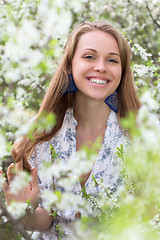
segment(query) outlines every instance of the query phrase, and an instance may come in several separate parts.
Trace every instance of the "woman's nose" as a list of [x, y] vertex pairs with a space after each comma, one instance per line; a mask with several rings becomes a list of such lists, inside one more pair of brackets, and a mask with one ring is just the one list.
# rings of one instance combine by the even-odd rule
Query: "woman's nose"
[[94, 68], [95, 71], [102, 72], [102, 73], [106, 72], [106, 66], [104, 61], [102, 60], [100, 60], [96, 62]]

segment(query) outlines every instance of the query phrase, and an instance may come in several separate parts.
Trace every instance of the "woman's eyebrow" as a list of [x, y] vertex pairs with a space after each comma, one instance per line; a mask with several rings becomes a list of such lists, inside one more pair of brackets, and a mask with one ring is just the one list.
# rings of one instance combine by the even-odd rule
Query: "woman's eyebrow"
[[84, 49], [83, 50], [83, 51], [88, 50], [90, 50], [94, 52], [98, 52], [94, 49], [92, 48], [86, 48]]
[[[83, 51], [88, 50], [95, 52], [97, 52], [97, 50], [92, 48], [87, 48], [83, 49]], [[108, 55], [116, 55], [120, 57], [120, 55], [118, 53], [114, 52], [109, 52]]]
[[114, 52], [107, 53], [110, 55], [116, 55], [120, 57], [120, 55], [119, 54]]

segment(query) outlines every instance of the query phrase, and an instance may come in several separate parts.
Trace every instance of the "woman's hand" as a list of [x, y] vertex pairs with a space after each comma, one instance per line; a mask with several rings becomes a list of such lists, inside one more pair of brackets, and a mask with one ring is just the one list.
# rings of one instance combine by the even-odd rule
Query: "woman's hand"
[[21, 223], [28, 229], [34, 231], [45, 231], [49, 228], [52, 223], [53, 219], [53, 216], [50, 216], [48, 212], [44, 208], [38, 207], [39, 199], [39, 193], [40, 193], [38, 185], [37, 176], [37, 170], [35, 167], [31, 172], [32, 179], [29, 183], [28, 186], [20, 190], [18, 194], [17, 195], [12, 193], [11, 190], [11, 182], [12, 182], [14, 178], [16, 173], [18, 173], [18, 171], [23, 171], [23, 163], [21, 160], [21, 162], [14, 164], [12, 163], [8, 168], [7, 174], [8, 182], [4, 182], [3, 186], [3, 190], [7, 204], [9, 205], [13, 200], [17, 202], [25, 202], [29, 201], [31, 206], [34, 210], [33, 213], [28, 212], [28, 213], [22, 220], [21, 218]]
[[[7, 204], [9, 205], [12, 201], [19, 202], [25, 202], [29, 201], [31, 207], [34, 209], [38, 206], [39, 200], [39, 193], [40, 193], [38, 185], [37, 176], [37, 170], [35, 167], [31, 172], [32, 179], [29, 183], [28, 186], [20, 190], [17, 195], [12, 193], [11, 190], [11, 185], [10, 185], [14, 178], [16, 173], [19, 171], [23, 171], [23, 163], [21, 160], [19, 163], [13, 164], [12, 162], [8, 168], [7, 173], [8, 183], [5, 181], [3, 185], [3, 190]], [[19, 184], [21, 184], [20, 182]]]

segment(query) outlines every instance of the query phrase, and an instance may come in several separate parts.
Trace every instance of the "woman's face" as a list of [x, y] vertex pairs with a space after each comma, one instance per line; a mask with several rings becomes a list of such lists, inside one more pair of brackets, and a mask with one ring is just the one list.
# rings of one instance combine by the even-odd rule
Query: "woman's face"
[[79, 94], [82, 94], [90, 98], [98, 100], [104, 100], [117, 89], [121, 79], [122, 68], [121, 63], [120, 54], [117, 42], [113, 36], [108, 33], [98, 30], [95, 31], [87, 32], [80, 37], [74, 56], [72, 62], [72, 72], [75, 83], [79, 91]]

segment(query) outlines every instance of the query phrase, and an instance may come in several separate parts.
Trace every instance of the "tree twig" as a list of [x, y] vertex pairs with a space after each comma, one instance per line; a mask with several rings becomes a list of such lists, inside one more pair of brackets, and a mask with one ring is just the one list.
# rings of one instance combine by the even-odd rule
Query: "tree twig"
[[160, 25], [157, 21], [158, 17], [157, 19], [154, 19], [154, 18], [148, 5], [146, 1], [145, 4], [146, 2], [146, 7], [152, 20], [158, 27], [159, 29], [160, 27]]
[[24, 228], [19, 222], [18, 224], [18, 221], [14, 219], [11, 215], [7, 210], [3, 202], [2, 196], [0, 196], [0, 209], [2, 210], [3, 214], [3, 216], [7, 217], [15, 230], [21, 234], [24, 238], [24, 239], [29, 240], [31, 240], [31, 238]]

